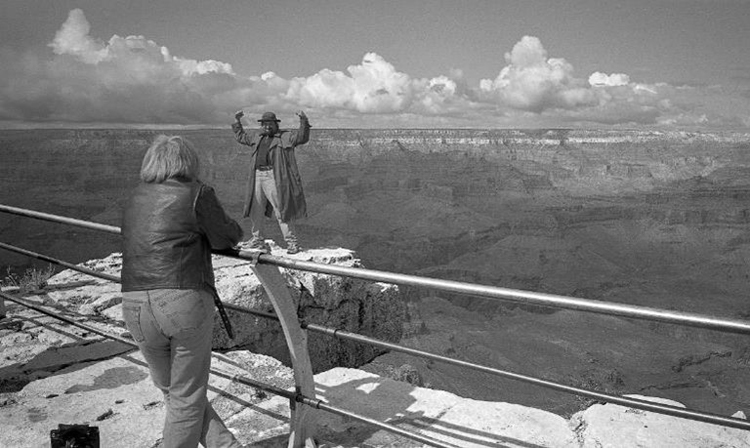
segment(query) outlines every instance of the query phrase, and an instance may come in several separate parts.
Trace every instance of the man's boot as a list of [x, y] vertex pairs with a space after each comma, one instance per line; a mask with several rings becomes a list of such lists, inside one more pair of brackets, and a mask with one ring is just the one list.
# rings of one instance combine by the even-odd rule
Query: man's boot
[[291, 254], [295, 254], [301, 252], [301, 248], [297, 242], [298, 241], [293, 241], [288, 243], [287, 249], [287, 253], [291, 255]]

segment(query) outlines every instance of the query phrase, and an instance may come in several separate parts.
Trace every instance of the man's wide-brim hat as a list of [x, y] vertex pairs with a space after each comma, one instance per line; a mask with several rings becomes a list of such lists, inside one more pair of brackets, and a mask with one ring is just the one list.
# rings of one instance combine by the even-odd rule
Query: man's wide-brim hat
[[260, 119], [256, 121], [260, 122], [273, 121], [278, 123], [282, 120], [277, 119], [275, 113], [271, 112], [265, 112]]

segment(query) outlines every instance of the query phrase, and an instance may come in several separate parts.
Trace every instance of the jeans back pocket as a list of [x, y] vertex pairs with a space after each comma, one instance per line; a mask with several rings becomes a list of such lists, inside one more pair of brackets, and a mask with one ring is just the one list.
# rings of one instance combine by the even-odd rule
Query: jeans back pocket
[[167, 337], [171, 337], [181, 333], [194, 331], [202, 328], [209, 323], [213, 323], [213, 297], [211, 293], [203, 290], [161, 290], [151, 295], [151, 304], [154, 315], [162, 330]]
[[143, 304], [130, 302], [126, 300], [123, 300], [122, 305], [123, 320], [124, 320], [127, 328], [136, 342], [140, 343], [146, 341], [141, 327], [141, 311]]

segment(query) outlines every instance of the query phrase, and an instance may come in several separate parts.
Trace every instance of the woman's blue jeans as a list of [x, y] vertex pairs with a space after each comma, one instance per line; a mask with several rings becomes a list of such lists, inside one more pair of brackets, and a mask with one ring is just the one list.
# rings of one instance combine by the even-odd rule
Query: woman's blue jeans
[[211, 348], [213, 325], [213, 292], [201, 290], [158, 289], [123, 293], [123, 315], [126, 325], [147, 361], [154, 384], [164, 393], [166, 410], [163, 440], [163, 448], [196, 448], [199, 442], [205, 447], [242, 447], [209, 403], [207, 397], [208, 382], [211, 359]]

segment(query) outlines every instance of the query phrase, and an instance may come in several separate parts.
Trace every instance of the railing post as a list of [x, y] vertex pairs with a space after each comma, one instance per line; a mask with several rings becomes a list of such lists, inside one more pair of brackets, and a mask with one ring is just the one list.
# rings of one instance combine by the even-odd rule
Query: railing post
[[4, 299], [2, 295], [0, 295], [0, 320], [5, 319], [6, 317], [6, 309]]
[[[296, 308], [288, 286], [278, 267], [271, 265], [251, 264], [251, 268], [264, 287], [271, 301], [282, 326], [290, 352], [296, 387], [296, 391], [307, 397], [316, 398], [315, 387], [312, 369], [307, 344], [307, 334], [300, 326]], [[314, 409], [307, 405], [298, 402], [291, 406], [290, 436], [287, 448], [315, 447], [314, 436], [316, 415]]]

